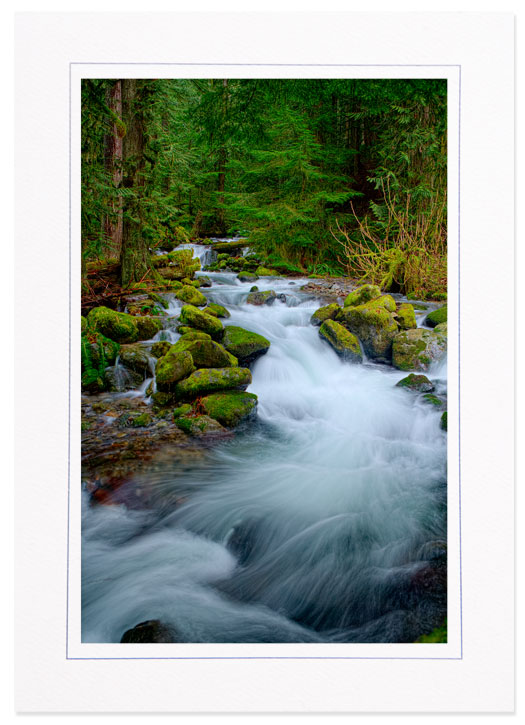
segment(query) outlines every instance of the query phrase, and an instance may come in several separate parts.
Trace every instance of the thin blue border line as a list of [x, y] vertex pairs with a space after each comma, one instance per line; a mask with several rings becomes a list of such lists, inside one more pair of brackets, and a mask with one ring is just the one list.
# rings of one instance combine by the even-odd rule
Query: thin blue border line
[[[409, 660], [463, 660], [462, 558], [461, 495], [461, 397], [460, 392], [461, 370], [460, 347], [460, 266], [461, 216], [460, 212], [461, 200], [461, 78], [462, 64], [313, 64], [283, 63], [200, 63], [166, 62], [96, 62], [70, 61], [69, 66], [69, 375], [68, 398], [68, 481], [67, 554], [66, 570], [67, 574], [66, 599], [66, 660], [178, 660], [221, 660], [240, 659], [244, 660], [279, 659], [308, 659]], [[458, 111], [458, 462], [459, 480], [458, 484], [459, 502], [459, 569], [460, 607], [460, 657], [377, 657], [343, 656], [257, 656], [157, 657], [69, 657], [68, 651], [69, 639], [69, 562], [70, 516], [71, 454], [71, 356], [72, 296], [71, 284], [72, 228], [71, 218], [72, 178], [71, 161], [72, 151], [72, 65], [132, 65], [215, 66], [332, 67], [458, 67], [459, 88]]]

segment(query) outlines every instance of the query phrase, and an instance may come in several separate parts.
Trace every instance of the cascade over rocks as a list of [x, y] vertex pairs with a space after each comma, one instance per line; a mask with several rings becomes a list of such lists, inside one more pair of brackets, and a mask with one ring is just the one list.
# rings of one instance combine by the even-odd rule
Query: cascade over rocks
[[419, 375], [412, 373], [399, 381], [396, 385], [396, 387], [400, 387], [417, 392], [427, 393], [429, 392], [433, 392], [435, 388], [434, 384], [424, 375]]
[[399, 327], [392, 313], [396, 311], [395, 302], [391, 296], [387, 295], [370, 302], [356, 306], [347, 307], [340, 311], [336, 320], [358, 337], [362, 344], [365, 352], [370, 358], [386, 362], [390, 362], [392, 354], [392, 343], [399, 331]]
[[195, 368], [191, 354], [185, 350], [176, 349], [176, 346], [172, 346], [166, 355], [158, 360], [156, 365], [155, 372], [157, 387], [158, 391], [168, 393], [173, 392], [176, 384], [181, 380], [189, 375]]
[[149, 368], [149, 358], [145, 349], [139, 344], [121, 345], [119, 356], [120, 363], [129, 369], [142, 374], [146, 373]]

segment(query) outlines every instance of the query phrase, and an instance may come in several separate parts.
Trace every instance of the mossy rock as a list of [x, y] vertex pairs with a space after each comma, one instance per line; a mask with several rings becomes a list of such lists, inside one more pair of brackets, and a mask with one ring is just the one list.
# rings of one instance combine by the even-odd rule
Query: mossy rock
[[252, 393], [232, 391], [221, 393], [216, 393], [202, 398], [200, 402], [203, 410], [211, 417], [218, 421], [226, 428], [233, 428], [255, 416], [257, 407], [257, 396]]
[[399, 327], [391, 311], [393, 302], [395, 310], [395, 301], [389, 296], [385, 296], [361, 305], [347, 307], [340, 311], [336, 320], [358, 337], [362, 344], [365, 352], [370, 358], [390, 363], [392, 352], [392, 343], [399, 331]]
[[200, 310], [196, 307], [192, 305], [186, 305], [182, 307], [179, 319], [181, 325], [200, 330], [209, 334], [213, 339], [221, 339], [223, 331], [223, 326], [219, 319]]
[[223, 306], [215, 303], [208, 303], [207, 307], [203, 311], [206, 313], [219, 318], [230, 318], [231, 316], [230, 312]]
[[439, 324], [434, 328], [434, 333], [435, 333], [442, 336], [446, 338], [448, 337], [448, 322], [444, 322]]
[[88, 328], [92, 331], [99, 332], [106, 337], [118, 343], [129, 343], [136, 342], [139, 338], [139, 332], [137, 324], [137, 318], [125, 313], [118, 312], [102, 306], [91, 309], [87, 317], [87, 322]]
[[256, 268], [255, 273], [258, 277], [273, 276], [279, 276], [279, 272], [275, 270], [271, 269], [261, 266], [260, 266]]
[[272, 289], [267, 291], [258, 291], [249, 293], [246, 302], [249, 304], [257, 306], [261, 306], [265, 304], [269, 305], [273, 303], [277, 297], [276, 293]]
[[191, 280], [195, 272], [201, 269], [200, 261], [193, 257], [193, 251], [190, 249], [175, 250], [165, 255], [161, 255], [153, 258], [153, 264], [158, 268], [158, 272], [164, 277], [171, 280], [181, 280], [186, 279]]
[[363, 358], [358, 338], [339, 323], [333, 320], [329, 319], [322, 323], [319, 330], [319, 334], [323, 339], [327, 341], [339, 356], [346, 361], [361, 363]]
[[435, 388], [434, 384], [424, 375], [411, 373], [411, 374], [399, 381], [396, 385], [396, 387], [401, 387], [415, 392], [428, 393], [433, 392]]
[[237, 279], [238, 279], [242, 282], [250, 282], [255, 281], [259, 279], [258, 275], [254, 272], [242, 271], [237, 275]]
[[153, 403], [153, 411], [156, 412], [172, 405], [175, 401], [175, 396], [173, 393], [163, 392], [157, 390], [157, 391], [151, 394], [151, 396]]
[[81, 336], [81, 360], [82, 372], [96, 367], [101, 374], [106, 367], [114, 364], [120, 351], [120, 345], [111, 339], [97, 332], [88, 331]]
[[206, 306], [207, 302], [207, 298], [197, 289], [190, 285], [187, 285], [182, 287], [176, 294], [176, 298], [188, 304], [193, 305], [197, 307], [202, 307]]
[[378, 286], [370, 284], [366, 284], [357, 288], [347, 295], [344, 301], [344, 307], [358, 306], [373, 300], [381, 296], [381, 291]]
[[244, 389], [252, 382], [252, 378], [250, 370], [246, 368], [234, 367], [226, 368], [212, 368], [198, 369], [185, 379], [180, 381], [175, 387], [175, 393], [178, 400], [190, 400], [206, 394], [226, 390]]
[[167, 354], [167, 353], [171, 347], [171, 343], [166, 340], [156, 342], [152, 345], [151, 350], [151, 355], [156, 358], [160, 358]]
[[432, 331], [421, 328], [417, 328], [400, 332], [394, 339], [392, 347], [392, 361], [394, 366], [401, 370], [413, 370], [427, 372], [432, 363], [442, 359], [447, 350], [447, 341], [445, 337]]
[[155, 370], [155, 374], [157, 389], [161, 392], [173, 392], [177, 383], [184, 378], [191, 374], [195, 369], [191, 354], [185, 350], [175, 350], [174, 345], [166, 355], [158, 360]]
[[163, 328], [163, 324], [161, 320], [153, 317], [142, 316], [144, 317], [135, 317], [136, 321], [138, 333], [138, 340], [150, 340]]
[[198, 368], [215, 368], [238, 367], [238, 360], [220, 344], [210, 339], [198, 339], [190, 340], [186, 334], [171, 348], [172, 352], [179, 350], [184, 350], [190, 353], [193, 359], [194, 365]]
[[106, 388], [106, 383], [105, 372], [101, 373], [95, 369], [90, 369], [81, 374], [81, 388], [83, 392], [95, 394], [96, 393], [104, 391]]
[[141, 386], [144, 380], [144, 375], [121, 365], [116, 367], [110, 367], [106, 368], [105, 373], [106, 390], [113, 392], [124, 392], [130, 390], [136, 390]]
[[198, 437], [208, 434], [226, 433], [226, 429], [216, 420], [206, 415], [200, 415], [196, 416], [188, 415], [183, 415], [175, 419], [175, 422], [178, 428], [189, 435]]
[[310, 319], [310, 323], [316, 326], [320, 326], [324, 321], [329, 320], [334, 320], [341, 310], [340, 306], [336, 303], [332, 303], [325, 306], [321, 307], [313, 313]]
[[430, 393], [425, 394], [420, 397], [424, 402], [438, 409], [443, 409], [446, 405], [446, 401], [439, 397]]
[[178, 418], [184, 415], [188, 415], [192, 410], [192, 405], [188, 403], [185, 403], [173, 409], [172, 414], [174, 419]]
[[434, 328], [439, 324], [447, 322], [447, 307], [446, 305], [433, 311], [427, 315], [424, 321], [424, 324], [429, 327]]
[[132, 344], [130, 345], [122, 345], [120, 349], [119, 359], [124, 366], [139, 373], [144, 374], [149, 370], [149, 358], [147, 353], [141, 345], [137, 344]]
[[440, 422], [440, 426], [442, 430], [447, 431], [447, 411], [444, 411], [441, 417]]
[[87, 328], [87, 319], [83, 316], [81, 316], [81, 334], [85, 332]]
[[210, 335], [204, 332], [196, 330], [192, 328], [179, 328], [179, 330], [184, 330], [184, 332], [181, 332], [181, 337], [179, 341], [182, 340], [186, 341], [193, 340], [210, 340], [212, 339]]
[[145, 427], [149, 426], [153, 421], [152, 417], [147, 413], [143, 413], [136, 416], [132, 416], [131, 425], [136, 428]]
[[156, 316], [165, 314], [162, 306], [156, 301], [151, 299], [138, 300], [140, 301], [130, 302], [127, 306], [127, 312], [135, 316], [144, 316], [142, 315]]
[[400, 329], [412, 329], [417, 327], [414, 306], [408, 303], [402, 303], [398, 308], [396, 312], [397, 319]]
[[250, 288], [250, 292], [258, 292], [259, 290], [258, 286], [254, 285]]
[[212, 287], [212, 281], [209, 277], [204, 275], [201, 275], [197, 278], [200, 283], [200, 287], [203, 288], [208, 288]]
[[225, 329], [222, 343], [226, 350], [237, 358], [240, 366], [246, 366], [267, 352], [270, 347], [270, 342], [264, 337], [254, 332], [249, 331], [241, 327], [228, 325]]

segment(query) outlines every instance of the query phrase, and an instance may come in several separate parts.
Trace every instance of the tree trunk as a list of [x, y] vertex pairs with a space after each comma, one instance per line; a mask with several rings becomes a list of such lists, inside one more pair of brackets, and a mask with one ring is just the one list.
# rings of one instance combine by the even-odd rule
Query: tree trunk
[[[224, 196], [226, 176], [226, 169], [227, 155], [225, 143], [225, 139], [223, 137], [221, 147], [219, 148], [218, 161], [218, 187], [217, 185], [219, 209], [217, 210], [218, 234], [222, 236], [226, 234], [225, 212], [223, 207], [224, 203]], [[222, 112], [223, 123], [225, 123], [228, 110], [227, 105], [227, 95], [228, 79], [223, 79]]]
[[[111, 175], [114, 188], [118, 189], [122, 182], [123, 141], [124, 131], [122, 126], [114, 123], [110, 134], [105, 135], [105, 162], [106, 168]], [[122, 199], [120, 195], [116, 199], [112, 199], [110, 212], [104, 219], [104, 230], [105, 236], [109, 241], [107, 249], [107, 256], [119, 258], [122, 245]], [[113, 86], [107, 92], [107, 105], [118, 117], [122, 119], [122, 80], [116, 80]]]
[[149, 250], [143, 237], [145, 189], [145, 130], [144, 113], [148, 98], [151, 93], [151, 81], [131, 79], [123, 79], [122, 84], [122, 99], [123, 115], [127, 129], [123, 141], [123, 187], [134, 192], [125, 198], [123, 221], [121, 257], [121, 285], [126, 287], [143, 280], [151, 269]]

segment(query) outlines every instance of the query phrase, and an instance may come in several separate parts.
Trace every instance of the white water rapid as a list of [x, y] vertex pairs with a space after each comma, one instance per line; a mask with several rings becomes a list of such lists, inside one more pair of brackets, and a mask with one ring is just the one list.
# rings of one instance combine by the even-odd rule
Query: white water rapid
[[[200, 290], [212, 301], [225, 305], [232, 314], [225, 322], [262, 334], [272, 342], [269, 352], [253, 364], [253, 383], [247, 390], [258, 394], [258, 421], [245, 431], [212, 447], [190, 469], [167, 468], [151, 473], [152, 483], [167, 496], [156, 510], [130, 510], [123, 506], [90, 506], [86, 493], [83, 515], [83, 603], [82, 636], [84, 642], [118, 642], [125, 631], [143, 621], [157, 619], [170, 625], [183, 642], [409, 642], [443, 621], [447, 611], [440, 563], [446, 555], [446, 435], [439, 427], [440, 412], [394, 384], [406, 374], [385, 365], [343, 363], [309, 322], [312, 313], [324, 302], [299, 292], [304, 280], [267, 278], [256, 281], [260, 290], [273, 289], [287, 299], [258, 307], [244, 303], [251, 284], [241, 284], [232, 273], [206, 273], [213, 281], [213, 287]], [[446, 365], [428, 374], [442, 392], [446, 391]], [[173, 507], [170, 493], [182, 490], [186, 503]], [[177, 304], [170, 306], [169, 315], [178, 313]]]

